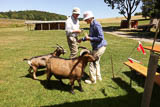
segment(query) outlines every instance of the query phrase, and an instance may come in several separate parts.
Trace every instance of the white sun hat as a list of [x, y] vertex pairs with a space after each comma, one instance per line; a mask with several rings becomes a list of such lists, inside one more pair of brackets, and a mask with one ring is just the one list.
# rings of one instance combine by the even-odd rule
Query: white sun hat
[[93, 11], [88, 11], [84, 12], [83, 16], [83, 20], [86, 20], [90, 18], [94, 18], [94, 16], [92, 12]]
[[74, 8], [73, 9], [72, 14], [80, 14], [80, 8], [76, 7]]

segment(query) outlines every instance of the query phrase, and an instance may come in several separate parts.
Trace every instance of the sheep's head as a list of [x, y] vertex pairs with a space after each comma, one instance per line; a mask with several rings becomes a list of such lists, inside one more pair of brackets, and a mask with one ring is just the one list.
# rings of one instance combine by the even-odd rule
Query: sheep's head
[[53, 56], [60, 56], [62, 53], [64, 55], [66, 53], [66, 49], [65, 51], [64, 48], [61, 46], [57, 44], [56, 49], [53, 53]]

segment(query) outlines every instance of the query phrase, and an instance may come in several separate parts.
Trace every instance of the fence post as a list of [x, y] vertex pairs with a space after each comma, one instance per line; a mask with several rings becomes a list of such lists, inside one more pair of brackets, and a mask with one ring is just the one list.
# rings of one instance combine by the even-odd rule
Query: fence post
[[150, 102], [152, 93], [152, 91], [154, 84], [154, 79], [157, 68], [158, 60], [159, 55], [157, 55], [152, 52], [151, 52], [148, 66], [147, 75], [145, 82], [144, 92], [143, 95], [141, 105], [141, 107], [149, 107], [150, 106]]

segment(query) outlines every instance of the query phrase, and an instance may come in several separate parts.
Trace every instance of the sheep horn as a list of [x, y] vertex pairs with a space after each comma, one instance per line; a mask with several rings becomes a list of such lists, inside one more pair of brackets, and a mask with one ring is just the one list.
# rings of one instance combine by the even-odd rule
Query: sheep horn
[[80, 52], [80, 56], [84, 54], [82, 53], [91, 53], [91, 51], [87, 49], [82, 49]]
[[56, 44], [57, 46], [63, 49], [65, 49], [63, 47], [58, 44]]
[[79, 48], [83, 49], [87, 49], [87, 48], [83, 46], [79, 46], [78, 49], [81, 49]]

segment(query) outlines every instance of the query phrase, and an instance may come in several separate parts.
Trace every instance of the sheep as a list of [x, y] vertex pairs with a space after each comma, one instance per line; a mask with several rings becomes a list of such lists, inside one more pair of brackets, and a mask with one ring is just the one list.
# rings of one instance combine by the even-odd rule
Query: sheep
[[[46, 66], [46, 62], [43, 60], [41, 59], [43, 58], [47, 60], [48, 59], [53, 56], [55, 56], [59, 57], [61, 54], [65, 54], [66, 52], [63, 47], [62, 47], [57, 44], [57, 46], [56, 50], [52, 53], [44, 55], [38, 56], [33, 57], [29, 59], [24, 58], [23, 60], [26, 61], [28, 61], [29, 66], [30, 66], [28, 70], [29, 74], [32, 75], [33, 79], [37, 80], [35, 79], [37, 79], [36, 74], [37, 70], [43, 68], [47, 67]], [[32, 71], [33, 68], [33, 76], [31, 72]]]
[[47, 76], [47, 80], [48, 82], [53, 74], [57, 80], [58, 79], [63, 85], [62, 79], [69, 79], [70, 81], [71, 87], [71, 91], [70, 91], [73, 95], [74, 93], [74, 81], [77, 80], [80, 88], [80, 91], [83, 92], [83, 90], [81, 84], [81, 78], [84, 72], [85, 67], [86, 67], [88, 62], [93, 62], [97, 60], [98, 58], [93, 56], [92, 54], [87, 51], [86, 51], [82, 53], [79, 57], [71, 59], [66, 59], [62, 58], [54, 57], [49, 58], [47, 62], [46, 60]]

